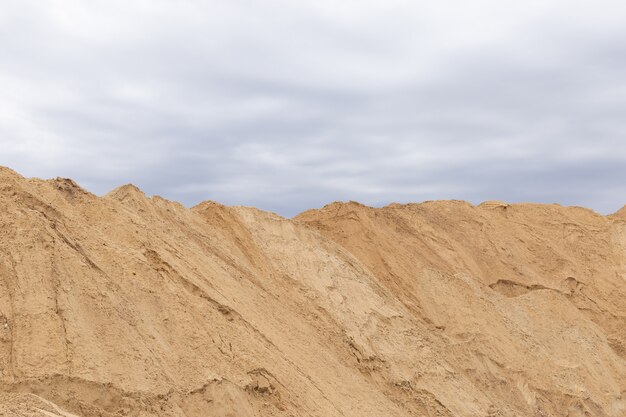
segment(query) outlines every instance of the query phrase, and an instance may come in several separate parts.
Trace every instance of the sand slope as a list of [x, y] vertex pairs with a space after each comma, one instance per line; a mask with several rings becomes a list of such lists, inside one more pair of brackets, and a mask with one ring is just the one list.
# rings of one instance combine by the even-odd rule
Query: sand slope
[[98, 198], [68, 179], [30, 180], [0, 167], [0, 415], [23, 416], [427, 416], [626, 416], [626, 216], [622, 211], [606, 218], [583, 208], [491, 202], [475, 207], [463, 202], [449, 201], [371, 208], [355, 203], [337, 203], [304, 213], [291, 220], [258, 210], [206, 202], [190, 209], [158, 197], [148, 197], [131, 184]]

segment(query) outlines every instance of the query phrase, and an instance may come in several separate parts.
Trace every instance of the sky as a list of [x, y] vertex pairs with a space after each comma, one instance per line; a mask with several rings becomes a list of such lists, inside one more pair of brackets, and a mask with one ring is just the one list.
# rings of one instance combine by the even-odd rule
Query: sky
[[531, 0], [413, 1], [324, 0], [125, 1], [3, 0], [0, 4], [0, 163], [30, 177], [69, 177], [99, 196], [122, 184], [133, 183], [145, 191], [191, 206], [208, 199], [231, 205], [250, 205], [288, 216], [338, 200], [354, 200], [373, 206], [438, 199], [463, 199], [475, 204], [488, 200], [554, 203], [585, 206], [607, 215], [626, 204], [626, 1]]

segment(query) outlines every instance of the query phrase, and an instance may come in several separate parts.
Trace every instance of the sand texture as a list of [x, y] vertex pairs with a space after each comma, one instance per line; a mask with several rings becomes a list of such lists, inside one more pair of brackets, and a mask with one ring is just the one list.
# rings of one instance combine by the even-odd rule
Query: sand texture
[[209, 417], [312, 416], [376, 417], [626, 416], [626, 209], [606, 217], [585, 208], [492, 202], [474, 206], [457, 200], [372, 208], [355, 203], [334, 203], [289, 219], [255, 209], [206, 202], [190, 209], [159, 197], [149, 197], [130, 184], [99, 198], [67, 179], [27, 179], [8, 169], [0, 167], [0, 416], [108, 417], [123, 416]]

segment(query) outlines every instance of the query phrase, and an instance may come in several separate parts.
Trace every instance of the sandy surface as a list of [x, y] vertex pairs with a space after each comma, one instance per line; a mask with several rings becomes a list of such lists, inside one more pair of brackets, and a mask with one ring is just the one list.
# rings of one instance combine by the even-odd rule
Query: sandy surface
[[291, 220], [252, 208], [226, 207], [209, 201], [190, 209], [158, 197], [147, 197], [134, 186], [122, 186], [104, 197], [92, 195], [70, 180], [26, 179], [8, 169], [0, 168], [0, 416], [175, 416], [180, 417], [247, 416], [626, 416], [626, 210], [604, 217], [584, 208], [491, 202], [475, 206], [455, 200], [371, 208], [355, 203], [337, 203], [303, 213]]

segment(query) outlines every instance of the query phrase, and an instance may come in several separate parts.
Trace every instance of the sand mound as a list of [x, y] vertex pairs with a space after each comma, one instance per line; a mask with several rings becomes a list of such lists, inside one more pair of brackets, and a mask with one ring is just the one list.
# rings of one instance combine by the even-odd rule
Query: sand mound
[[290, 220], [251, 208], [228, 207], [208, 201], [190, 209], [158, 197], [149, 197], [133, 186], [123, 186], [99, 198], [70, 180], [26, 179], [5, 168], [0, 169], [0, 415], [25, 416], [361, 416], [625, 416], [626, 410], [626, 220], [621, 213], [605, 217], [583, 208], [491, 202], [475, 207], [465, 202], [445, 201], [371, 208], [355, 203], [334, 203]]

